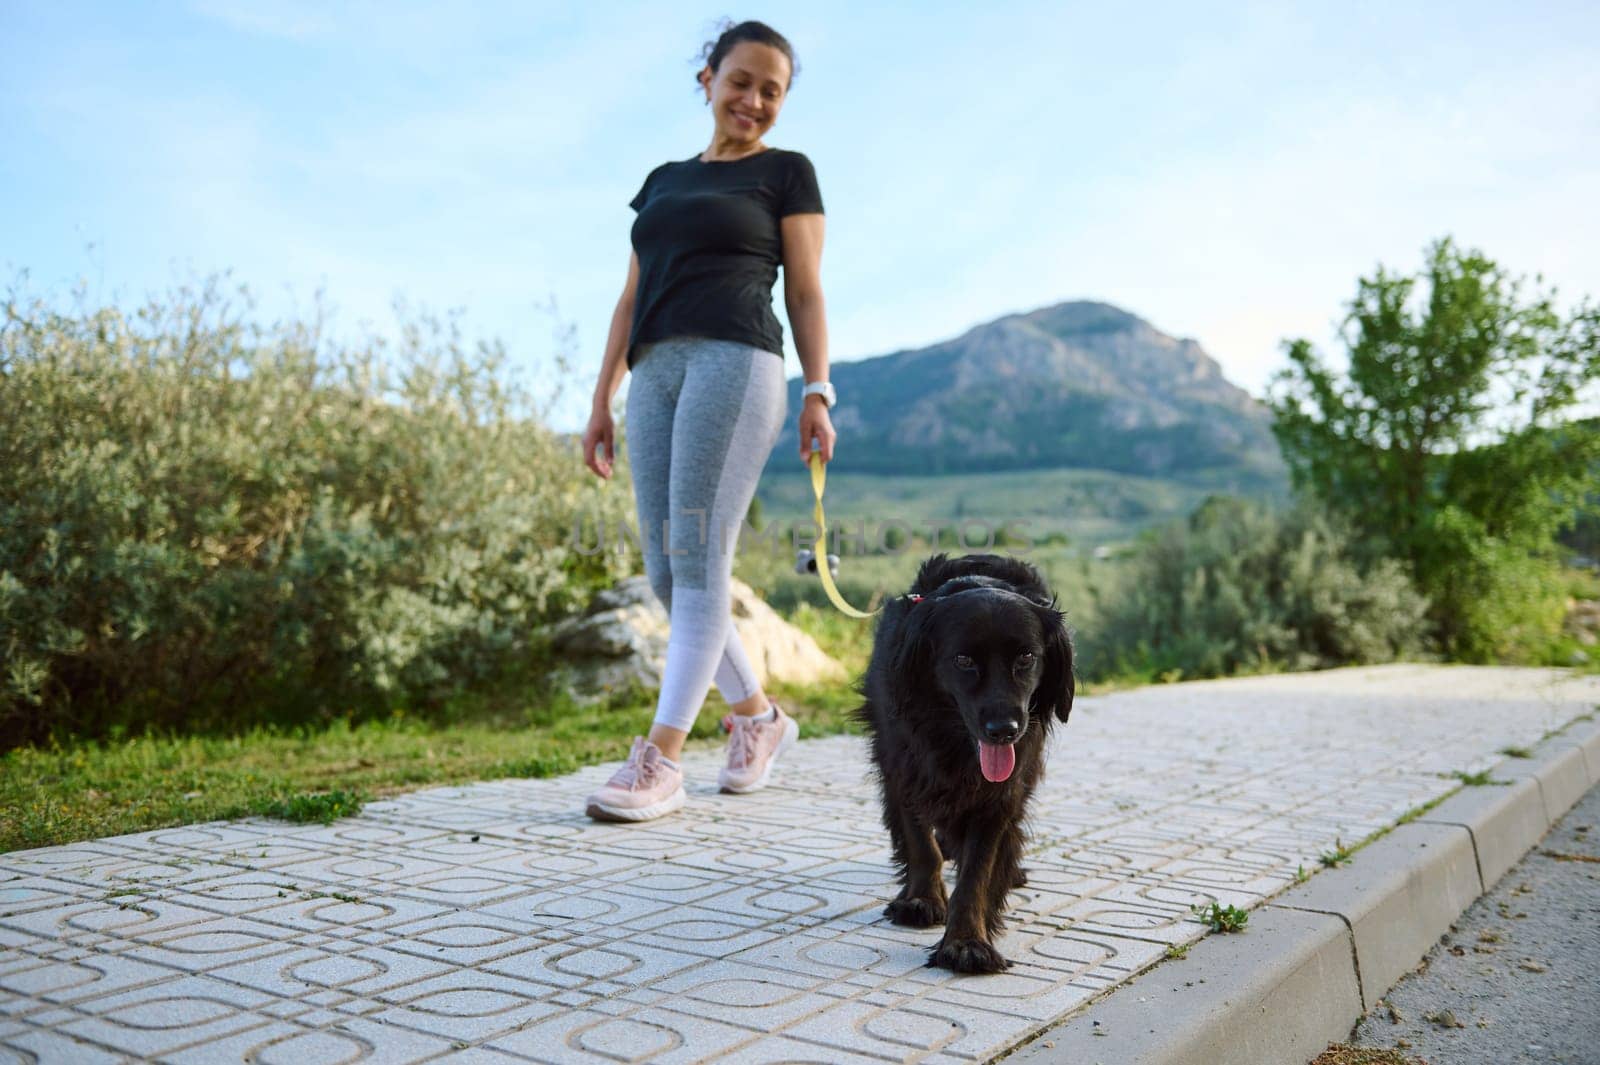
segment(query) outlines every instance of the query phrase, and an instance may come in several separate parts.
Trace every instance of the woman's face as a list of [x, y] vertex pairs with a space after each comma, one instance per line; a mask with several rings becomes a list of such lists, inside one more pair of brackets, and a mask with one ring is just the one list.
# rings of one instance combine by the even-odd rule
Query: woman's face
[[708, 66], [701, 72], [701, 81], [706, 90], [719, 138], [753, 147], [772, 126], [786, 97], [791, 70], [787, 57], [779, 50], [767, 45], [745, 41], [731, 48], [714, 75]]

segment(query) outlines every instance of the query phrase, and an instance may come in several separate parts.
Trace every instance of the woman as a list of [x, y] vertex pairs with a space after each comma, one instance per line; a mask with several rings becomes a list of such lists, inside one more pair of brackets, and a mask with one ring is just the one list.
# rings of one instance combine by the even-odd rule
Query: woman
[[673, 812], [686, 801], [677, 758], [713, 680], [734, 711], [721, 790], [742, 794], [765, 786], [773, 760], [799, 736], [796, 722], [763, 693], [730, 617], [733, 552], [760, 474], [788, 415], [781, 328], [771, 309], [771, 289], [783, 268], [787, 312], [807, 384], [798, 424], [801, 462], [808, 463], [814, 439], [824, 462], [831, 461], [834, 446], [824, 306], [819, 277], [825, 218], [813, 168], [805, 155], [764, 144], [786, 98], [794, 71], [793, 49], [782, 36], [761, 22], [749, 21], [728, 28], [707, 48], [698, 79], [715, 123], [709, 147], [693, 158], [661, 165], [651, 172], [631, 204], [636, 211], [627, 281], [613, 318], [584, 446], [586, 465], [608, 479], [614, 450], [610, 402], [627, 371], [635, 374], [626, 400], [629, 448], [647, 576], [670, 618], [668, 654], [657, 711], [648, 737], [637, 737], [627, 763], [587, 800], [587, 814], [601, 820], [644, 821]]

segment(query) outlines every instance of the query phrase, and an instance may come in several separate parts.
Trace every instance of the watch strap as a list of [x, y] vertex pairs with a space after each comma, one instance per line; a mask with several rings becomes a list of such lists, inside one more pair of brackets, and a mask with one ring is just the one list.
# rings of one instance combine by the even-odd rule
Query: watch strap
[[802, 398], [812, 395], [821, 395], [829, 408], [836, 404], [836, 392], [831, 383], [827, 381], [807, 383], [802, 393]]

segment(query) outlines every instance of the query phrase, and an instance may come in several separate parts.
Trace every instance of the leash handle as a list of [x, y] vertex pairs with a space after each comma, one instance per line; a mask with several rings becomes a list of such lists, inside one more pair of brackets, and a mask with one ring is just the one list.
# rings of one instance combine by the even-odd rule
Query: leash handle
[[825, 517], [822, 502], [825, 480], [825, 466], [820, 451], [813, 450], [810, 457], [810, 473], [815, 500], [814, 519], [818, 527], [822, 551], [817, 569], [826, 593], [835, 606], [846, 615], [862, 619], [870, 618], [880, 611], [863, 612], [849, 605], [836, 588], [827, 561], [826, 546], [827, 542]]

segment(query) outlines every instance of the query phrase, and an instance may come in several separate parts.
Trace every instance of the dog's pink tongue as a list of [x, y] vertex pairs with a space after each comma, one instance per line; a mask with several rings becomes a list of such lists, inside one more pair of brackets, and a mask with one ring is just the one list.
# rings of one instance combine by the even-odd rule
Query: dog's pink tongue
[[1013, 745], [997, 745], [980, 741], [980, 768], [985, 779], [991, 782], [1002, 782], [1009, 778], [1014, 769], [1015, 755]]

